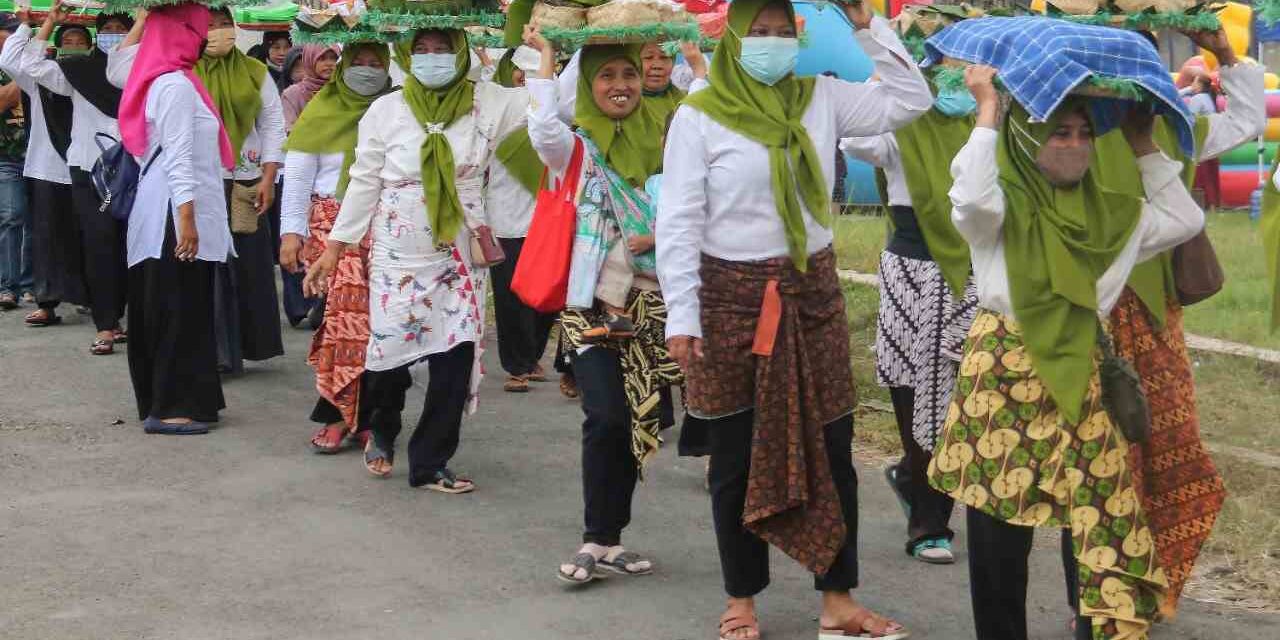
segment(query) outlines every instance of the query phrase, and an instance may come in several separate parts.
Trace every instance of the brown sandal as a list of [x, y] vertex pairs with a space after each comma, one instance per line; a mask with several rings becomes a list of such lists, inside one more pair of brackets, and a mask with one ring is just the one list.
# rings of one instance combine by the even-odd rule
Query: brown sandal
[[530, 391], [530, 387], [527, 379], [523, 376], [509, 376], [503, 387], [505, 392], [514, 393], [526, 393]]
[[91, 354], [101, 356], [114, 354], [114, 346], [113, 342], [109, 340], [97, 339], [92, 344], [90, 350]]
[[895, 621], [878, 615], [863, 607], [859, 607], [860, 614], [855, 616], [839, 628], [820, 628], [818, 640], [844, 640], [850, 638], [885, 640], [904, 640], [910, 637], [910, 632], [900, 624]]
[[[761, 637], [758, 620], [754, 613], [735, 613], [733, 609], [727, 609], [721, 618], [718, 634], [720, 640], [757, 640]], [[755, 633], [749, 633], [744, 637], [729, 638], [729, 635], [746, 628]]]
[[561, 394], [569, 399], [575, 399], [579, 396], [579, 392], [576, 381], [572, 375], [566, 373], [561, 376], [559, 386]]
[[336, 454], [342, 450], [345, 436], [347, 431], [345, 425], [337, 426], [331, 426], [327, 425], [316, 432], [311, 440], [311, 445], [314, 453], [321, 454]]

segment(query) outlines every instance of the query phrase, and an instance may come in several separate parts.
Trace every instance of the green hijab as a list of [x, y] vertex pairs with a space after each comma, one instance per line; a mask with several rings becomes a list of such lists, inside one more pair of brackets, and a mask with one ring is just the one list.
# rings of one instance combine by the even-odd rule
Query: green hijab
[[371, 96], [364, 96], [352, 90], [342, 79], [344, 71], [350, 67], [357, 53], [364, 49], [373, 50], [386, 69], [390, 62], [390, 52], [385, 44], [361, 43], [348, 46], [343, 49], [338, 65], [327, 83], [320, 89], [303, 110], [285, 143], [284, 149], [316, 154], [343, 153], [344, 159], [337, 191], [339, 198], [344, 194], [349, 180], [349, 171], [354, 159], [359, 122], [371, 104], [387, 92]]
[[665, 89], [655, 92], [644, 90], [641, 106], [651, 112], [653, 118], [665, 126], [687, 94], [683, 91], [669, 83]]
[[1263, 186], [1260, 228], [1266, 262], [1266, 268], [1272, 293], [1272, 303], [1271, 326], [1272, 332], [1280, 327], [1280, 192], [1274, 185], [1273, 178], [1280, 165], [1280, 155], [1279, 153]]
[[1093, 371], [1093, 354], [1098, 324], [1096, 283], [1125, 246], [1140, 217], [1142, 200], [1134, 195], [1119, 193], [1102, 187], [1091, 170], [1074, 189], [1057, 189], [1047, 182], [1032, 155], [1045, 143], [1063, 116], [1084, 107], [1085, 101], [1069, 97], [1045, 123], [1033, 123], [1024, 108], [1015, 103], [1002, 126], [997, 153], [1000, 181], [1005, 200], [1004, 249], [1014, 315], [1022, 327], [1022, 336], [1034, 367], [1055, 400], [1061, 415], [1073, 424], [1077, 423]]
[[639, 106], [623, 119], [616, 120], [606, 115], [595, 102], [592, 91], [592, 82], [606, 64], [617, 59], [624, 59], [634, 65], [637, 73], [641, 73], [640, 45], [588, 45], [582, 49], [580, 56], [580, 71], [577, 87], [574, 124], [594, 142], [611, 169], [634, 187], [642, 188], [647, 179], [660, 170], [663, 152], [663, 123], [654, 118], [654, 114], [643, 106], [646, 99], [641, 97]]
[[975, 116], [951, 117], [931, 108], [927, 113], [894, 133], [913, 208], [930, 253], [956, 298], [963, 297], [970, 270], [969, 246], [951, 221], [952, 204], [949, 195], [953, 180], [950, 170], [951, 160], [968, 141], [974, 126]]
[[233, 47], [227, 55], [215, 58], [203, 53], [194, 67], [194, 71], [206, 87], [218, 112], [229, 137], [235, 157], [239, 157], [244, 140], [253, 129], [262, 107], [261, 88], [269, 70], [266, 65]]
[[[530, 193], [536, 195], [540, 184], [544, 166], [532, 145], [527, 128], [520, 128], [509, 134], [495, 149], [495, 156], [509, 173]], [[495, 81], [502, 86], [510, 88], [515, 87], [514, 73], [516, 69], [513, 59], [516, 49], [512, 47], [498, 62], [495, 75]]]
[[[821, 159], [801, 119], [813, 97], [815, 80], [790, 75], [770, 87], [750, 77], [740, 65], [741, 35], [748, 32], [758, 13], [774, 0], [734, 0], [728, 10], [728, 26], [715, 51], [710, 68], [710, 87], [687, 97], [683, 103], [704, 113], [725, 127], [763, 145], [768, 149], [775, 205], [784, 225], [790, 255], [797, 269], [804, 271], [807, 267], [807, 237], [800, 198], [811, 216], [824, 227], [830, 227], [832, 221], [829, 203], [831, 190], [822, 172]], [[783, 3], [794, 21], [794, 12], [791, 3]]]
[[[426, 129], [431, 123], [446, 128], [458, 119], [471, 111], [474, 101], [474, 83], [465, 77], [470, 68], [470, 55], [465, 32], [461, 29], [440, 30], [449, 37], [455, 53], [457, 74], [449, 84], [432, 90], [424, 86], [412, 75], [411, 64], [414, 38], [400, 40], [394, 46], [396, 62], [405, 73], [403, 89], [404, 99], [419, 122]], [[427, 133], [420, 148], [421, 176], [428, 219], [432, 232], [439, 242], [453, 242], [462, 229], [464, 220], [463, 210], [456, 191], [454, 156], [450, 145], [444, 133]]]
[[[1100, 183], [1107, 188], [1141, 198], [1145, 196], [1141, 175], [1131, 148], [1120, 130], [1116, 129], [1096, 139], [1091, 166]], [[1131, 273], [1127, 283], [1147, 309], [1157, 326], [1163, 327], [1166, 319], [1167, 301], [1177, 296], [1172, 270], [1171, 252], [1165, 252], [1154, 258], [1138, 264]], [[1181, 151], [1176, 132], [1163, 117], [1156, 117], [1153, 138], [1157, 145], [1168, 157], [1183, 163], [1182, 180], [1189, 189], [1195, 178], [1196, 162]], [[1208, 118], [1201, 116], [1196, 119], [1193, 132], [1196, 148], [1201, 149], [1208, 132]]]

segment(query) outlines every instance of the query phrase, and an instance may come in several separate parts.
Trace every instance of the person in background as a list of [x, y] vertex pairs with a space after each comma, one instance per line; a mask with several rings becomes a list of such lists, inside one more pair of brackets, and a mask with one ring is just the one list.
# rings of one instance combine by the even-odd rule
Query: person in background
[[658, 271], [668, 306], [667, 346], [686, 374], [686, 430], [697, 420], [707, 423], [713, 518], [728, 604], [720, 619], [720, 637], [730, 640], [755, 640], [761, 636], [754, 599], [770, 584], [770, 543], [814, 573], [813, 587], [821, 593], [820, 638], [870, 637], [900, 640], [909, 634], [903, 626], [867, 609], [850, 594], [858, 585], [858, 495], [851, 454], [855, 397], [844, 299], [836, 272], [830, 204], [836, 149], [840, 138], [877, 135], [900, 128], [926, 112], [933, 102], [927, 84], [892, 29], [864, 3], [843, 6], [857, 42], [873, 63], [883, 83], [852, 83], [828, 77], [800, 78], [793, 73], [800, 45], [793, 4], [780, 0], [735, 0], [728, 9], [728, 26], [712, 58], [710, 87], [685, 99], [668, 130], [657, 230]]
[[236, 255], [219, 272], [215, 287], [220, 366], [224, 372], [242, 372], [243, 360], [260, 361], [284, 354], [272, 255], [276, 240], [271, 234], [266, 217], [275, 199], [277, 173], [282, 163], [285, 126], [279, 93], [265, 66], [235, 48], [236, 28], [228, 9], [211, 9], [208, 43], [195, 71], [205, 84], [218, 109], [239, 161], [224, 177]]
[[284, 121], [286, 130], [290, 129], [306, 105], [329, 80], [338, 62], [340, 48], [332, 45], [319, 45], [309, 44], [302, 47], [299, 60], [293, 70], [301, 72], [300, 79], [293, 81], [287, 89], [283, 91], [281, 98], [283, 105]]
[[305, 70], [299, 65], [303, 51], [303, 46], [295, 46], [290, 49], [285, 58], [277, 85], [283, 99], [284, 92], [291, 86], [301, 80], [305, 74]]
[[[486, 198], [486, 217], [506, 256], [506, 261], [491, 268], [495, 315], [500, 363], [509, 376], [503, 386], [506, 392], [528, 392], [530, 382], [546, 381], [546, 374], [540, 363], [557, 316], [553, 313], [541, 313], [525, 305], [509, 288], [532, 218], [536, 195], [545, 169], [530, 141], [528, 130], [521, 128], [498, 143], [489, 171]], [[526, 78], [536, 74], [540, 60], [539, 53], [526, 46], [509, 49], [497, 64], [493, 80], [505, 87], [524, 87]]]
[[[340, 208], [340, 201], [346, 190], [357, 141], [357, 124], [376, 99], [391, 90], [388, 71], [390, 56], [385, 43], [357, 43], [346, 46], [330, 80], [307, 105], [286, 142], [286, 158], [281, 223], [281, 270], [299, 279], [305, 266], [316, 261], [323, 253]], [[369, 330], [368, 240], [344, 252], [335, 268], [336, 274], [325, 296], [324, 318], [314, 334], [308, 361], [315, 371], [318, 399], [311, 413], [311, 421], [323, 425], [310, 439], [315, 453], [337, 453], [348, 439], [364, 449], [372, 421], [370, 396], [361, 392]]]
[[124, 39], [134, 22], [128, 15], [101, 13], [96, 17], [97, 39], [92, 50], [83, 55], [60, 57], [56, 62], [45, 57], [55, 25], [65, 20], [67, 15], [59, 0], [54, 2], [38, 34], [28, 43], [22, 59], [22, 73], [34, 79], [44, 89], [56, 95], [70, 97], [73, 106], [71, 139], [67, 154], [72, 180], [72, 202], [80, 227], [81, 252], [91, 314], [97, 332], [89, 351], [94, 355], [114, 354], [114, 344], [127, 341], [127, 336], [121, 326], [127, 294], [127, 270], [125, 256], [125, 224], [100, 211], [101, 203], [89, 173], [101, 154], [101, 149], [120, 138], [116, 116], [122, 92], [107, 81], [106, 72], [108, 53]]
[[672, 82], [672, 74], [675, 67], [675, 56], [667, 54], [661, 43], [644, 43], [641, 50], [641, 58], [643, 66], [643, 107], [652, 111], [656, 119], [664, 123], [668, 123], [680, 102], [686, 96], [686, 92], [676, 87]]
[[[30, 103], [25, 111], [28, 127], [27, 148], [23, 175], [30, 179], [31, 249], [34, 297], [39, 309], [27, 315], [24, 321], [28, 326], [45, 327], [61, 324], [62, 318], [55, 312], [60, 303], [87, 304], [88, 298], [84, 277], [79, 224], [70, 197], [71, 178], [66, 156], [71, 141], [72, 107], [70, 99], [41, 88], [35, 79], [22, 72], [23, 55], [33, 34], [27, 9], [15, 12], [21, 24], [5, 41], [0, 53], [0, 67], [22, 90]], [[88, 30], [82, 27], [59, 28], [54, 35], [54, 45], [69, 55], [88, 53], [91, 42]]]
[[284, 65], [288, 54], [293, 46], [289, 31], [269, 31], [264, 33], [261, 45], [262, 51], [259, 60], [266, 64], [274, 82], [278, 85], [284, 77]]
[[[214, 326], [214, 268], [232, 255], [233, 243], [228, 226], [222, 172], [235, 166], [236, 160], [228, 134], [219, 122], [217, 106], [192, 68], [200, 58], [210, 19], [208, 7], [189, 3], [161, 6], [141, 15], [124, 44], [112, 56], [126, 55], [131, 65], [119, 110], [119, 124], [124, 145], [135, 157], [155, 160], [151, 170], [140, 177], [134, 205], [128, 220], [129, 326], [132, 335], [127, 357], [139, 414], [147, 433], [174, 435], [204, 434], [225, 406], [218, 370]], [[131, 46], [141, 36], [141, 45]]]
[[[15, 309], [24, 295], [30, 295], [34, 285], [31, 263], [31, 215], [23, 169], [27, 146], [26, 115], [23, 92], [20, 85], [0, 70], [0, 311]], [[20, 22], [13, 13], [0, 13], [0, 49], [9, 35], [19, 28]]]

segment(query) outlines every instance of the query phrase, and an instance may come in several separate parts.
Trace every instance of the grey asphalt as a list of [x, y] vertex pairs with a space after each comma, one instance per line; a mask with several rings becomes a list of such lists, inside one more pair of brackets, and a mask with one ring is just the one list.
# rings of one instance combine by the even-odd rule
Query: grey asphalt
[[[144, 436], [134, 413], [125, 356], [90, 357], [91, 324], [64, 307], [69, 324], [48, 330], [22, 327], [22, 310], [0, 315], [0, 639], [95, 639], [562, 639], [711, 640], [724, 602], [700, 460], [677, 458], [671, 446], [648, 468], [624, 542], [656, 560], [656, 576], [612, 579], [571, 589], [555, 579], [556, 568], [580, 543], [579, 409], [547, 382], [527, 395], [502, 394], [493, 347], [480, 412], [464, 424], [463, 444], [453, 466], [477, 480], [478, 492], [457, 498], [409, 488], [402, 465], [388, 481], [368, 477], [354, 452], [325, 458], [308, 452], [313, 381], [304, 359], [309, 335], [285, 328], [287, 357], [250, 365], [248, 373], [224, 382], [229, 408], [216, 432], [195, 438]], [[964, 555], [955, 566], [925, 566], [903, 554], [904, 520], [880, 473], [884, 461], [860, 456], [862, 583], [856, 597], [911, 627], [917, 639], [973, 639]], [[759, 601], [765, 639], [814, 639], [818, 601], [805, 571], [775, 552], [773, 583]], [[1187, 602], [1176, 623], [1159, 628], [1156, 639], [1275, 638], [1278, 619]], [[1049, 535], [1034, 555], [1030, 604], [1038, 640], [1065, 639], [1068, 614], [1056, 545]], [[415, 422], [422, 394], [415, 390], [405, 422]]]

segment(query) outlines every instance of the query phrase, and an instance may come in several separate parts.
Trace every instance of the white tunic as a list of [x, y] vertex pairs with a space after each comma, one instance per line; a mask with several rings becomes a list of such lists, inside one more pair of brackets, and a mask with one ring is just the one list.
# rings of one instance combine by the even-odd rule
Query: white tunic
[[9, 37], [0, 51], [0, 69], [10, 76], [30, 99], [30, 111], [27, 115], [30, 130], [23, 172], [24, 177], [62, 184], [70, 184], [71, 180], [67, 162], [58, 154], [49, 137], [38, 86], [34, 79], [22, 73], [22, 57], [26, 44], [32, 36], [31, 26], [23, 24]]
[[[998, 134], [994, 129], [978, 126], [950, 165], [954, 182], [949, 194], [953, 205], [952, 220], [961, 235], [969, 244], [979, 303], [983, 308], [1013, 316], [1002, 229], [1005, 211], [1003, 193], [998, 184], [999, 170], [996, 157]], [[1192, 199], [1180, 178], [1181, 164], [1158, 152], [1137, 159], [1146, 198], [1136, 227], [1125, 246], [1096, 284], [1099, 315], [1108, 315], [1118, 300], [1135, 265], [1190, 239], [1204, 227], [1204, 213]]]
[[[50, 46], [50, 42], [32, 39], [24, 50], [22, 62], [24, 73], [53, 93], [71, 98], [73, 106], [71, 142], [67, 152], [67, 165], [85, 171], [90, 171], [101, 154], [100, 143], [107, 148], [121, 139], [117, 119], [101, 111], [71, 85], [57, 62], [46, 57], [45, 52]], [[103, 134], [110, 138], [99, 140], [96, 134]]]
[[[702, 336], [699, 295], [701, 253], [731, 261], [755, 261], [789, 254], [782, 219], [775, 207], [768, 151], [764, 146], [724, 126], [703, 113], [683, 105], [677, 110], [668, 134], [656, 228], [658, 272], [668, 310], [667, 336]], [[824, 76], [817, 76], [813, 98], [801, 119], [818, 153], [828, 193], [833, 189], [837, 143], [843, 137], [876, 135], [904, 126], [932, 107], [932, 97], [927, 84], [886, 21], [877, 16], [869, 28], [855, 31], [855, 37], [874, 64], [881, 83], [851, 83]], [[833, 232], [819, 224], [807, 210], [803, 212], [810, 255], [831, 245]]]
[[128, 265], [133, 266], [146, 259], [161, 257], [166, 224], [172, 224], [177, 235], [176, 218], [170, 214], [170, 202], [174, 212], [182, 204], [194, 201], [195, 217], [199, 239], [197, 259], [222, 263], [234, 251], [228, 222], [219, 146], [216, 142], [219, 128], [218, 120], [183, 73], [175, 71], [160, 76], [153, 81], [146, 98], [145, 115], [147, 126], [148, 151], [139, 161], [144, 166], [154, 157], [155, 161], [140, 180], [133, 209], [128, 222]]
[[305, 238], [309, 236], [309, 221], [312, 196], [333, 197], [336, 193], [345, 154], [341, 153], [317, 154], [291, 150], [286, 153], [281, 206], [280, 234], [295, 234]]
[[503, 163], [495, 158], [490, 164], [485, 205], [486, 219], [495, 236], [501, 238], [522, 238], [526, 236], [531, 222], [537, 194], [531, 192], [513, 176]]

